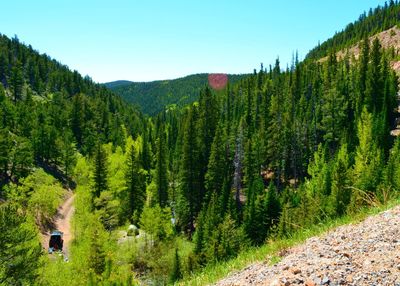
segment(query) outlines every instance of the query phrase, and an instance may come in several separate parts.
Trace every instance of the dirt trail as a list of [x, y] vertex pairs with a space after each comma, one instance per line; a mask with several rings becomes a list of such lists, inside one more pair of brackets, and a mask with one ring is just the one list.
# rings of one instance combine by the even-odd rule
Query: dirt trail
[[[63, 232], [63, 236], [64, 242], [63, 252], [68, 256], [68, 248], [69, 244], [72, 239], [71, 226], [71, 220], [74, 210], [73, 204], [75, 196], [71, 191], [69, 191], [64, 202], [58, 209], [57, 214], [54, 219], [53, 224], [53, 228]], [[50, 231], [43, 234], [43, 245], [47, 251], [50, 236]]]

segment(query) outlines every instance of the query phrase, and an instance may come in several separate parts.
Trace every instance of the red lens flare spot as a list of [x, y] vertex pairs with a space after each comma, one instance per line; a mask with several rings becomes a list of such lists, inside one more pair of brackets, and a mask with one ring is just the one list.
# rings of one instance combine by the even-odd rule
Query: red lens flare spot
[[226, 74], [222, 74], [222, 73], [220, 74], [209, 74], [208, 76], [208, 80], [209, 84], [213, 89], [217, 90], [221, 90], [225, 88], [228, 82], [228, 77]]

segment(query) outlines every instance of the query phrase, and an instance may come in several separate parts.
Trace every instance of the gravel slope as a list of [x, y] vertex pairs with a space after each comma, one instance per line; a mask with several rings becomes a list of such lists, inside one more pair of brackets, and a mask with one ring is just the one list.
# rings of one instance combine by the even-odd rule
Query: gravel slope
[[366, 219], [362, 222], [357, 224], [341, 226], [320, 237], [314, 237], [309, 239], [303, 244], [288, 250], [280, 262], [272, 266], [261, 263], [253, 264], [217, 283], [218, 286], [227, 285], [306, 285], [310, 286], [319, 285], [400, 285], [400, 206]]

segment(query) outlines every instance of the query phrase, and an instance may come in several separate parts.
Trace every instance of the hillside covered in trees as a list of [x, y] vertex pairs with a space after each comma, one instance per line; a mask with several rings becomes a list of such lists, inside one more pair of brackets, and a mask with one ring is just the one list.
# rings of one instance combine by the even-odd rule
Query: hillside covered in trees
[[101, 85], [93, 83], [90, 78], [84, 78], [76, 71], [71, 71], [66, 67], [44, 54], [40, 54], [31, 47], [20, 43], [17, 37], [10, 39], [0, 34], [0, 223], [0, 242], [1, 246], [0, 263], [0, 285], [28, 285], [37, 280], [43, 255], [38, 234], [51, 226], [51, 220], [65, 192], [62, 187], [73, 188], [75, 184], [72, 175], [79, 156], [93, 156], [100, 145], [110, 141], [115, 147], [124, 145], [126, 136], [137, 136], [145, 127], [146, 123], [140, 112], [133, 107], [125, 104], [120, 98]]
[[[136, 105], [140, 108], [143, 113], [154, 116], [166, 108], [179, 107], [183, 107], [186, 105], [198, 100], [198, 96], [200, 92], [208, 83], [208, 74], [195, 74], [181, 78], [170, 80], [164, 80], [148, 82], [138, 82], [120, 81], [105, 83], [104, 85], [112, 90], [117, 94], [127, 101]], [[229, 80], [232, 84], [247, 76], [248, 75], [228, 75]]]
[[308, 53], [307, 58], [318, 59], [327, 56], [331, 50], [339, 51], [347, 48], [357, 43], [362, 40], [378, 33], [389, 29], [399, 24], [399, 18], [400, 8], [397, 4], [397, 1], [391, 0], [389, 2], [385, 2], [385, 6], [379, 6], [374, 9], [372, 8], [367, 12], [362, 13], [358, 20], [347, 25], [345, 29], [337, 33], [331, 38], [321, 44], [318, 45]]
[[[131, 285], [137, 283], [160, 285], [186, 280], [208, 267], [237, 256], [240, 252], [278, 238], [290, 237], [294, 233], [348, 214], [356, 214], [363, 208], [385, 203], [398, 196], [400, 189], [400, 142], [389, 133], [396, 124], [397, 111], [398, 77], [389, 65], [398, 56], [394, 51], [383, 49], [378, 39], [360, 41], [360, 55], [357, 59], [350, 55], [337, 59], [335, 52], [361, 39], [345, 29], [337, 43], [332, 38], [317, 48], [326, 47], [327, 60], [321, 62], [313, 50], [305, 61], [299, 62], [295, 56], [290, 67], [283, 69], [277, 59], [274, 66], [264, 67], [236, 82], [232, 81], [220, 92], [206, 85], [198, 92], [198, 100], [181, 107], [161, 109], [155, 116], [147, 118], [102, 85], [98, 85], [14, 39], [0, 37], [0, 177], [1, 181], [0, 226], [0, 284], [77, 285]], [[72, 221], [74, 238], [71, 244], [68, 263], [48, 255], [39, 247], [41, 230], [48, 227], [67, 187], [75, 188], [75, 213]], [[360, 31], [380, 31], [383, 21], [394, 25], [393, 11], [399, 11], [400, 3], [392, 2], [353, 24]], [[178, 92], [171, 97], [181, 98], [182, 93]]]

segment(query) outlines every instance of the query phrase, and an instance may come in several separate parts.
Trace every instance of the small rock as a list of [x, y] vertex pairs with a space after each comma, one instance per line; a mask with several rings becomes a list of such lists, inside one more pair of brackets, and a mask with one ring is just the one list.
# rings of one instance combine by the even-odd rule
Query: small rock
[[314, 281], [316, 285], [320, 285], [322, 281], [321, 282], [321, 278], [318, 277], [314, 279]]
[[316, 286], [316, 283], [315, 282], [311, 280], [307, 280], [305, 283], [305, 286]]
[[325, 277], [323, 278], [321, 284], [324, 285], [329, 285], [330, 284], [330, 280], [327, 276], [323, 276]]
[[279, 279], [276, 279], [272, 281], [269, 285], [270, 286], [281, 286], [282, 285]]
[[281, 285], [288, 286], [290, 285], [290, 282], [285, 278], [283, 278], [280, 280], [281, 284]]
[[367, 267], [365, 266], [370, 266], [371, 264], [372, 263], [368, 260], [365, 260], [363, 263], [364, 266]]
[[288, 267], [290, 266], [286, 265], [281, 269], [284, 271], [288, 270], [290, 268]]
[[293, 268], [295, 269], [292, 269], [292, 273], [296, 275], [301, 273], [301, 270], [297, 268]]
[[353, 281], [353, 276], [351, 275], [347, 275], [346, 280], [347, 283], [352, 283]]
[[304, 280], [299, 278], [296, 278], [294, 281], [295, 284], [303, 284], [304, 282]]

